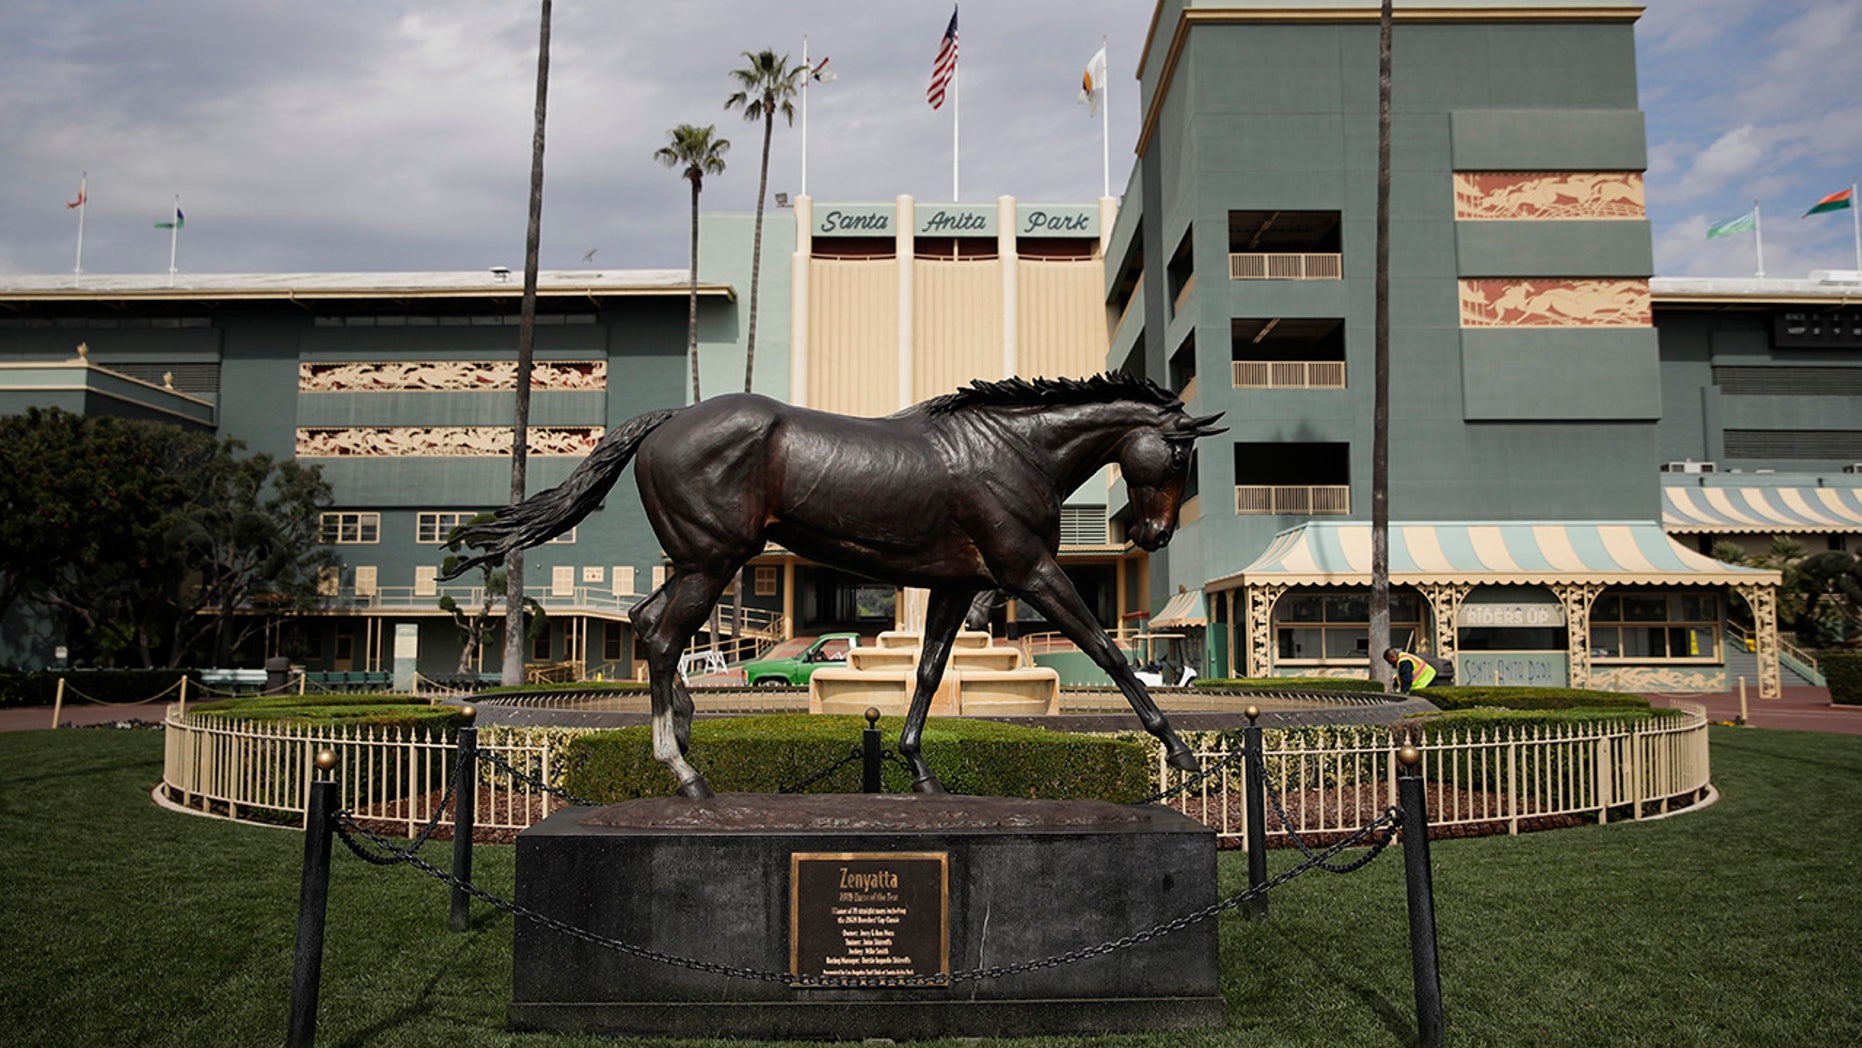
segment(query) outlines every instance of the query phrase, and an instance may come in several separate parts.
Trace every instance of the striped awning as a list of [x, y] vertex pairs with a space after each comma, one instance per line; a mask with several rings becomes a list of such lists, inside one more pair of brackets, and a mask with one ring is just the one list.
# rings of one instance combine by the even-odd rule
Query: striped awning
[[1663, 528], [1672, 533], [1757, 533], [1862, 532], [1862, 488], [1738, 486], [1671, 486], [1663, 488]]
[[[1687, 549], [1652, 522], [1458, 523], [1392, 523], [1389, 527], [1389, 572], [1392, 583], [1538, 584], [1592, 582], [1607, 584], [1712, 585], [1779, 582], [1778, 572], [1728, 565]], [[1310, 522], [1280, 533], [1266, 551], [1240, 572], [1209, 582], [1204, 589], [1216, 591], [1257, 583], [1305, 585], [1369, 584], [1371, 531], [1369, 522]]]
[[1160, 612], [1149, 621], [1149, 629], [1177, 629], [1207, 626], [1207, 617], [1204, 606], [1203, 591], [1199, 588], [1185, 590], [1173, 595]]

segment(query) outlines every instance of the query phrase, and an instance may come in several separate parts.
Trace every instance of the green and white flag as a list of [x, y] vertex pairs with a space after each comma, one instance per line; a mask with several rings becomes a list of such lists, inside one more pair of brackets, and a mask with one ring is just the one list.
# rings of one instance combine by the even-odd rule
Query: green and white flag
[[1709, 226], [1705, 237], [1710, 240], [1717, 237], [1734, 235], [1753, 231], [1756, 227], [1758, 219], [1756, 207], [1740, 215], [1724, 219]]

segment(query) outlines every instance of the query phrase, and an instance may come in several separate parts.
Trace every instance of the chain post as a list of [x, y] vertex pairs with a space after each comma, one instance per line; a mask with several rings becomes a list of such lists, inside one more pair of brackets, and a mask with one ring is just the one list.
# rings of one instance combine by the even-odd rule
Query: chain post
[[[456, 777], [453, 824], [453, 874], [461, 884], [470, 884], [472, 879], [472, 852], [476, 809], [477, 747], [476, 708], [467, 704], [460, 711], [466, 722], [457, 732]], [[458, 933], [468, 930], [470, 897], [463, 887], [455, 885], [451, 893], [449, 924], [451, 932]]]
[[[1250, 889], [1257, 889], [1267, 882], [1267, 863], [1264, 807], [1265, 775], [1262, 729], [1257, 722], [1261, 710], [1252, 704], [1244, 710], [1250, 722], [1245, 730], [1244, 780], [1246, 829], [1245, 838]], [[1250, 898], [1249, 913], [1255, 921], [1266, 921], [1268, 914], [1268, 892], [1261, 891]]]
[[322, 776], [312, 783], [309, 792], [286, 1048], [308, 1048], [314, 1043], [328, 895], [332, 841], [337, 805], [337, 786], [331, 774], [336, 762], [335, 753], [324, 749], [317, 754], [314, 764]]
[[876, 707], [869, 707], [863, 712], [868, 726], [862, 733], [863, 774], [862, 779], [862, 792], [874, 794], [883, 792], [881, 777], [882, 757], [883, 752], [881, 734], [877, 727], [881, 713]]
[[1398, 752], [1400, 801], [1403, 813], [1403, 839], [1414, 987], [1418, 1028], [1418, 1043], [1424, 1048], [1442, 1048], [1445, 1042], [1433, 894], [1424, 785], [1421, 770], [1422, 753], [1413, 746], [1403, 746]]

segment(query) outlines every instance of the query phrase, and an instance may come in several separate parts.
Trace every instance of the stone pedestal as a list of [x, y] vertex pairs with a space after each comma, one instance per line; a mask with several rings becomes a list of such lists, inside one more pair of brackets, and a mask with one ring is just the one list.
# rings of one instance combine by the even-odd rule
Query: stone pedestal
[[567, 808], [519, 835], [516, 892], [521, 905], [599, 936], [690, 959], [784, 976], [759, 980], [695, 971], [589, 943], [525, 918], [516, 923], [512, 1028], [607, 1034], [821, 1039], [1015, 1035], [1217, 1027], [1224, 1021], [1217, 971], [1217, 920], [1212, 917], [1135, 947], [1013, 975], [907, 988], [797, 985], [795, 950], [804, 944], [801, 971], [951, 973], [1039, 960], [1144, 931], [1215, 902], [1215, 840], [1209, 828], [1160, 806], [905, 795], [729, 795], [704, 801], [657, 797], [604, 808]]

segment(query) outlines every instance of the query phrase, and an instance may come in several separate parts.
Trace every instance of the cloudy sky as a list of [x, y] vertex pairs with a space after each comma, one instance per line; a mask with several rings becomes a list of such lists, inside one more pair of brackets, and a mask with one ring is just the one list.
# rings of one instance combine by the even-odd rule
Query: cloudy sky
[[[0, 20], [0, 273], [67, 274], [75, 263], [77, 182], [88, 171], [83, 264], [87, 273], [165, 272], [170, 238], [153, 227], [181, 196], [180, 269], [191, 272], [287, 272], [463, 269], [522, 264], [537, 38], [535, 0], [7, 0]], [[924, 103], [926, 79], [952, 5], [946, 0], [677, 0], [562, 0], [554, 5], [542, 265], [551, 268], [612, 268], [683, 268], [689, 203], [685, 182], [651, 158], [676, 123], [713, 124], [734, 143], [727, 172], [706, 182], [706, 210], [752, 211], [762, 130], [722, 107], [743, 51], [765, 48], [830, 60], [838, 80], [815, 90], [808, 104], [808, 187], [817, 200], [950, 199], [951, 116]], [[1761, 203], [1767, 276], [1856, 266], [1849, 212], [1799, 218], [1819, 197], [1847, 187], [1862, 167], [1861, 0], [1650, 0], [1638, 30], [1639, 73], [1650, 148], [1648, 195], [1661, 276], [1750, 276], [1755, 268], [1751, 236], [1704, 240], [1707, 225]], [[1102, 192], [1100, 123], [1075, 101], [1080, 72], [1104, 36], [1110, 40], [1112, 190], [1124, 188], [1137, 129], [1136, 65], [1152, 0], [1018, 0], [965, 5], [961, 26], [962, 199], [1092, 200]], [[778, 131], [771, 155], [771, 192], [800, 190], [800, 121]]]

